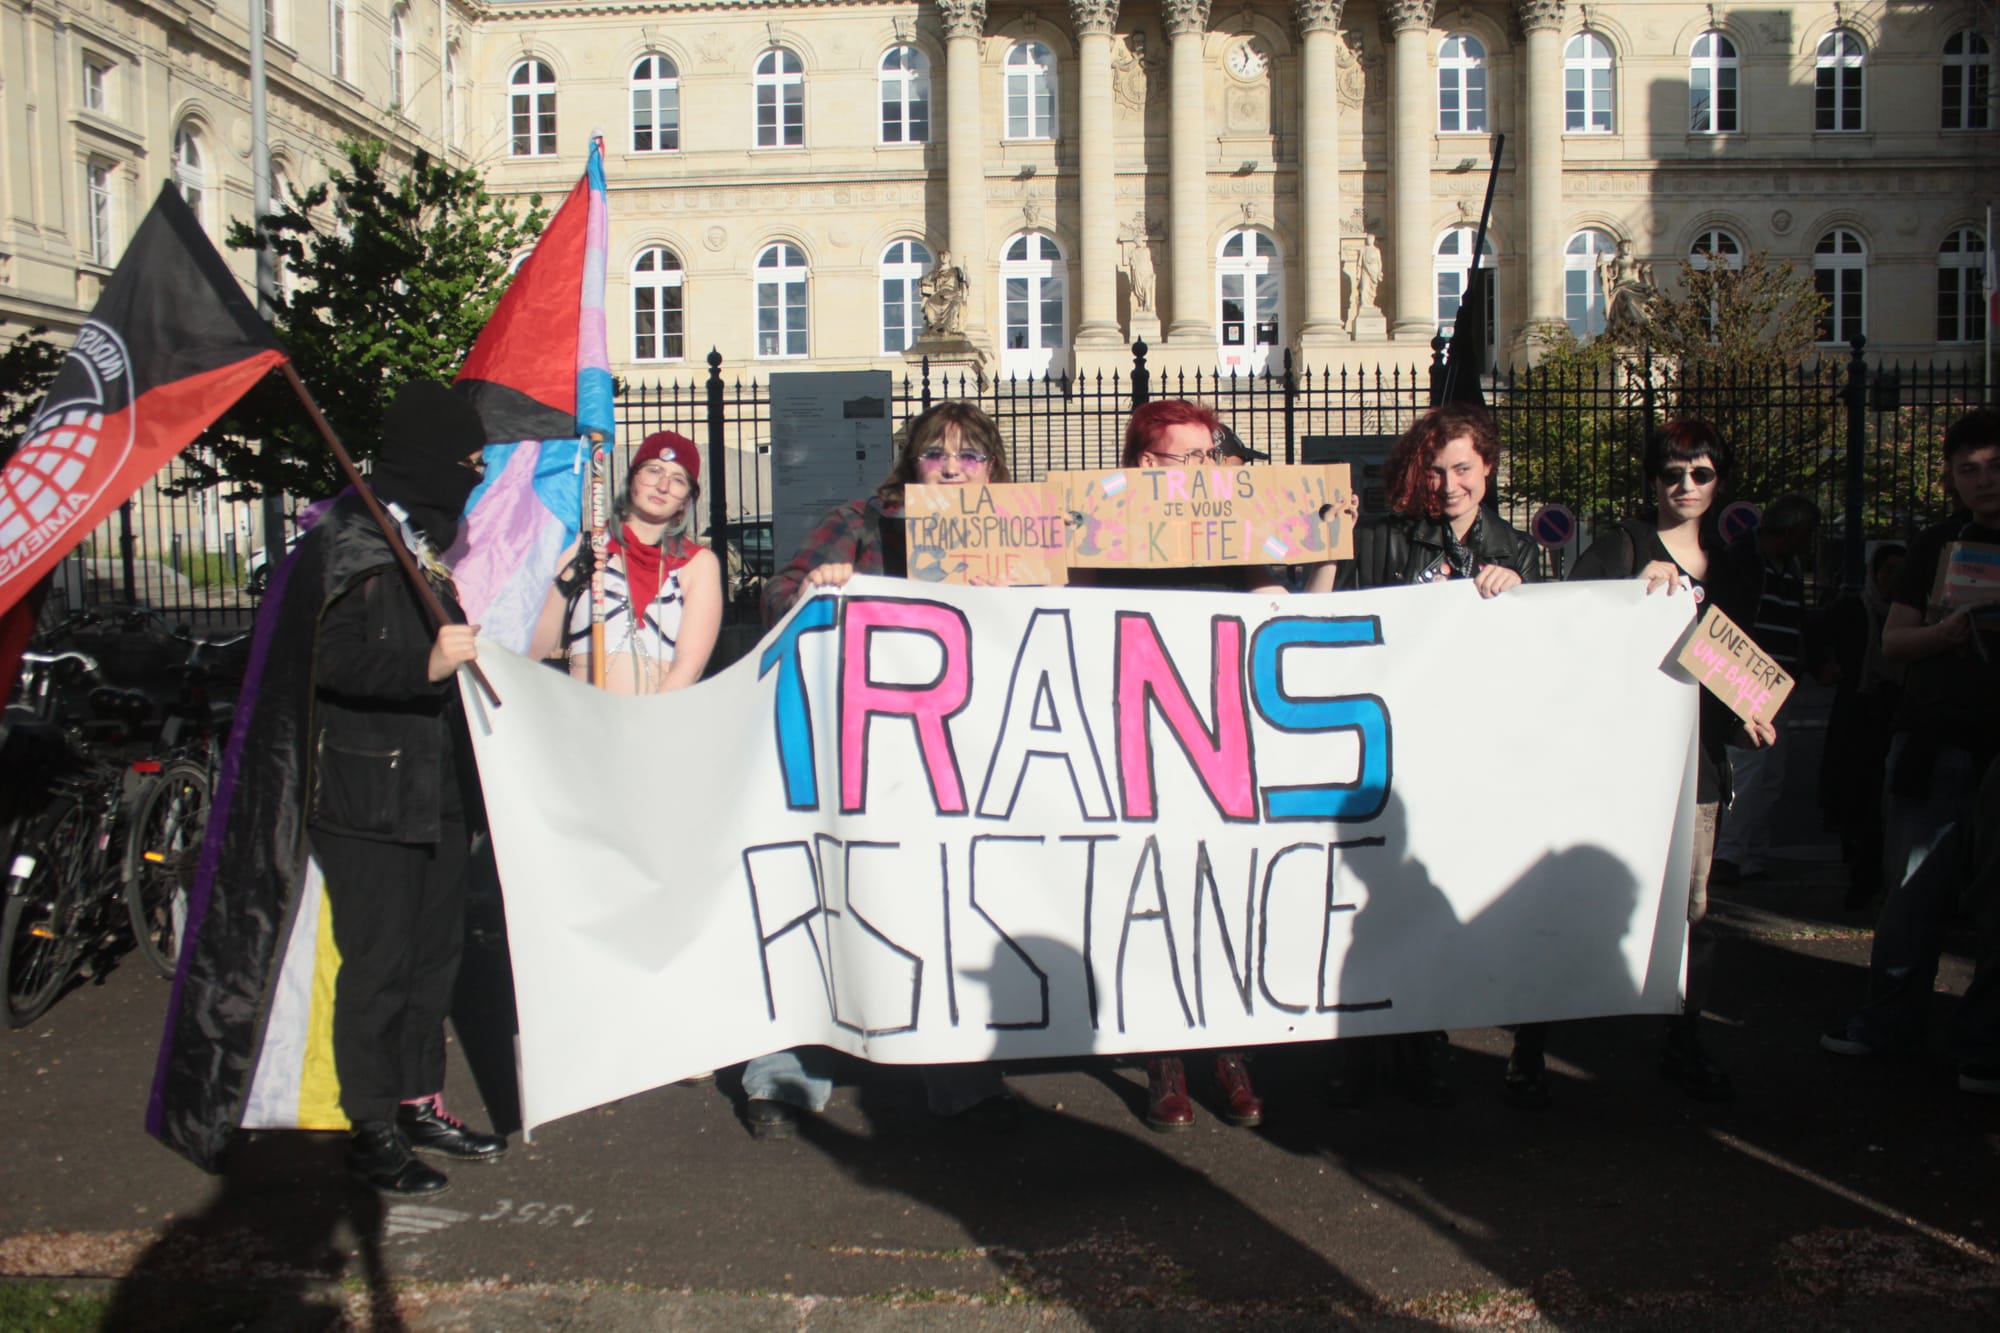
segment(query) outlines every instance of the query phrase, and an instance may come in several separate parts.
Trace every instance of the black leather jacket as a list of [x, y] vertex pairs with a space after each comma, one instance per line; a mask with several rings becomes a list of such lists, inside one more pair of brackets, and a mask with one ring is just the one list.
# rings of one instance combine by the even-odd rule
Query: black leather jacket
[[[310, 734], [312, 786], [307, 805], [309, 825], [338, 834], [399, 843], [436, 843], [445, 825], [475, 823], [478, 801], [456, 681], [432, 682], [428, 679], [429, 652], [436, 633], [385, 539], [356, 496], [342, 498], [306, 539], [322, 543], [322, 607], [315, 646], [313, 724]], [[433, 588], [455, 617], [458, 610], [449, 580], [433, 579]]]
[[[1424, 575], [1440, 566], [1445, 558], [1447, 526], [1445, 520], [1389, 515], [1364, 518], [1355, 529], [1355, 558], [1341, 562], [1336, 579], [1336, 590], [1395, 586], [1427, 581]], [[1531, 539], [1509, 526], [1494, 510], [1483, 509], [1469, 548], [1479, 566], [1497, 564], [1514, 570], [1527, 582], [1540, 581], [1539, 550]]]

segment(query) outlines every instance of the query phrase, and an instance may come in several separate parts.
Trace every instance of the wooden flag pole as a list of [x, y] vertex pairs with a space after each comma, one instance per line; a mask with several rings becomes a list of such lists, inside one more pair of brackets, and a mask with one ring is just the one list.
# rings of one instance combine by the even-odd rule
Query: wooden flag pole
[[[460, 622], [452, 617], [429, 584], [404, 542], [398, 525], [376, 497], [327, 421], [291, 362], [288, 358], [279, 365], [315, 427], [362, 500], [363, 504], [386, 538], [390, 547], [426, 610], [439, 627]], [[496, 710], [501, 704], [499, 696], [476, 661], [469, 661], [464, 664]]]
[[609, 450], [604, 447], [604, 435], [592, 431], [588, 437], [591, 451], [588, 502], [591, 544], [594, 558], [591, 581], [591, 684], [600, 689], [606, 688], [606, 611], [605, 572], [608, 555], [607, 475]]

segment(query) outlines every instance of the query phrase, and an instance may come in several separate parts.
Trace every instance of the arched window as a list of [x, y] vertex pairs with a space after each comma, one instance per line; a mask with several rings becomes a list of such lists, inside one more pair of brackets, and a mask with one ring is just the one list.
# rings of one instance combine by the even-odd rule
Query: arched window
[[1723, 229], [1711, 228], [1698, 235], [1690, 246], [1689, 263], [1696, 271], [1706, 271], [1713, 262], [1724, 268], [1740, 270], [1743, 265], [1743, 247], [1735, 235]]
[[1739, 64], [1737, 51], [1733, 43], [1720, 32], [1709, 31], [1698, 35], [1691, 49], [1688, 77], [1690, 134], [1727, 134], [1739, 131]]
[[1941, 72], [1941, 128], [1947, 130], [1984, 130], [1990, 128], [1991, 48], [1987, 39], [1977, 32], [1965, 31], [1949, 37], [1944, 44]]
[[1865, 333], [1865, 314], [1866, 247], [1860, 237], [1850, 229], [1836, 228], [1823, 235], [1816, 245], [1813, 258], [1814, 287], [1826, 299], [1826, 307], [1820, 316], [1818, 338], [1819, 342], [1841, 344]]
[[793, 245], [781, 243], [765, 247], [756, 261], [756, 355], [760, 358], [797, 358], [809, 355], [808, 322], [808, 289], [811, 274], [801, 251]]
[[900, 355], [924, 330], [920, 284], [932, 261], [932, 255], [921, 242], [913, 239], [902, 239], [889, 244], [878, 266], [881, 300], [881, 348], [884, 355]]
[[678, 70], [673, 61], [662, 53], [649, 53], [636, 60], [630, 76], [631, 146], [634, 153], [676, 151], [680, 148]]
[[407, 47], [406, 10], [399, 5], [392, 9], [390, 17], [389, 48], [389, 97], [391, 106], [401, 111], [407, 111]]
[[666, 247], [650, 247], [641, 251], [632, 266], [631, 280], [633, 319], [633, 360], [638, 361], [678, 361], [684, 359], [684, 275], [681, 261]]
[[1482, 43], [1469, 34], [1453, 33], [1445, 37], [1439, 49], [1437, 83], [1438, 109], [1438, 129], [1440, 133], [1485, 133], [1488, 128], [1488, 109], [1486, 53]]
[[1817, 45], [1815, 79], [1815, 130], [1826, 132], [1859, 131], [1863, 129], [1865, 50], [1859, 38], [1845, 29], [1836, 29], [1823, 37]]
[[350, 78], [351, 27], [350, 0], [329, 0], [329, 43], [331, 71], [335, 78], [345, 81]]
[[1272, 348], [1281, 342], [1282, 304], [1282, 269], [1276, 241], [1265, 231], [1245, 227], [1227, 234], [1218, 253], [1218, 330], [1221, 369], [1228, 374], [1256, 374], [1264, 371]]
[[208, 188], [205, 151], [198, 129], [191, 123], [184, 123], [175, 131], [173, 169], [175, 183], [191, 212], [206, 226], [206, 196]]
[[880, 132], [883, 144], [926, 144], [930, 138], [930, 78], [928, 60], [922, 51], [911, 45], [899, 45], [888, 50], [882, 58], [879, 69]]
[[556, 82], [551, 66], [542, 60], [530, 59], [516, 63], [510, 75], [511, 155], [517, 157], [553, 155], [556, 151]]
[[460, 94], [460, 84], [458, 68], [458, 47], [454, 44], [446, 49], [443, 73], [444, 85], [443, 112], [444, 116], [443, 139], [448, 146], [457, 146], [461, 119], [459, 102]]
[[1985, 341], [1986, 333], [1986, 304], [1984, 288], [1984, 238], [1978, 230], [1960, 226], [1946, 237], [1938, 252], [1937, 305], [1937, 340], [1942, 343], [1973, 343]]
[[1615, 70], [1611, 47], [1600, 35], [1585, 30], [1572, 38], [1565, 47], [1565, 133], [1611, 133], [1614, 129], [1613, 102]]
[[761, 148], [802, 146], [804, 137], [804, 90], [803, 67], [799, 57], [788, 48], [777, 47], [762, 52], [755, 65], [756, 145]]
[[1572, 334], [1583, 340], [1602, 334], [1606, 326], [1608, 294], [1603, 271], [1604, 262], [1617, 253], [1617, 241], [1600, 229], [1588, 228], [1573, 234], [1565, 247], [1564, 270], [1565, 320]]
[[[289, 173], [281, 163], [273, 162], [271, 169], [269, 189], [271, 212], [280, 212], [294, 203], [294, 189]], [[295, 288], [295, 280], [283, 254], [274, 249], [271, 253], [272, 272], [278, 294], [288, 300]]]
[[1010, 379], [1060, 372], [1066, 366], [1066, 291], [1064, 259], [1054, 239], [1043, 233], [1019, 233], [1009, 239], [1004, 246], [1000, 274], [1004, 329], [1001, 373]]
[[[1476, 228], [1468, 225], [1447, 230], [1436, 245], [1433, 270], [1436, 319], [1439, 333], [1449, 337], [1454, 330], [1458, 312], [1467, 290], [1467, 281]], [[1486, 342], [1488, 362], [1481, 370], [1490, 368], [1492, 354], [1497, 342], [1498, 316], [1495, 271], [1497, 257], [1493, 240], [1489, 234], [1481, 251], [1481, 279], [1487, 314]]]
[[1045, 44], [1033, 41], [1022, 41], [1009, 48], [1004, 63], [1005, 136], [1009, 139], [1051, 139], [1056, 137], [1056, 74], [1054, 54]]

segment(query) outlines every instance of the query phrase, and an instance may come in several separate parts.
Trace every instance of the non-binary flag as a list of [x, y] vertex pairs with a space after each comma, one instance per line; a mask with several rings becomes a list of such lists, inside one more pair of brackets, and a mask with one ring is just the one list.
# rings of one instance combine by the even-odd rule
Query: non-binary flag
[[0, 643], [13, 641], [28, 592], [102, 520], [180, 451], [286, 354], [173, 186], [167, 183], [139, 227], [62, 366], [29, 429], [0, 472]]

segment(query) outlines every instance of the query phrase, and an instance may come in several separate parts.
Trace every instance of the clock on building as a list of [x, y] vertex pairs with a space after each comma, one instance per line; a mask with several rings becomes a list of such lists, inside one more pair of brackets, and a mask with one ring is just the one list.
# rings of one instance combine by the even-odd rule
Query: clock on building
[[1270, 58], [1268, 50], [1258, 38], [1248, 38], [1237, 43], [1228, 50], [1225, 59], [1226, 68], [1235, 77], [1245, 80], [1254, 80], [1262, 77], [1269, 68]]

